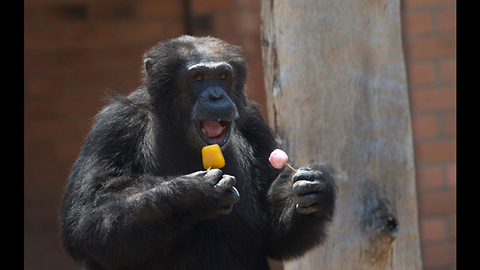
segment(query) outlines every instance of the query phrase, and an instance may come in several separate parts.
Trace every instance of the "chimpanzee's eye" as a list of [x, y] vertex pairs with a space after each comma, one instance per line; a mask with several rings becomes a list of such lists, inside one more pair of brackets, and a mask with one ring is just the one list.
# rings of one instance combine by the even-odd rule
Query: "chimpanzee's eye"
[[219, 76], [219, 79], [225, 79], [226, 78], [226, 74], [222, 72]]
[[197, 81], [202, 81], [203, 80], [203, 76], [201, 74], [197, 74], [197, 76], [196, 74], [194, 79]]

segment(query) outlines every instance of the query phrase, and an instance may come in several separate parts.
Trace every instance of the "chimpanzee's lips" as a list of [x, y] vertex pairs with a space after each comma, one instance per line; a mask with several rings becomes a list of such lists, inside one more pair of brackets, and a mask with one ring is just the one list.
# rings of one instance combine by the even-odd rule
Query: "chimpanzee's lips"
[[221, 146], [226, 143], [230, 135], [231, 129], [231, 121], [227, 120], [220, 120], [216, 121], [206, 120], [198, 121], [197, 127], [199, 128], [200, 134], [203, 140], [208, 144], [217, 144]]

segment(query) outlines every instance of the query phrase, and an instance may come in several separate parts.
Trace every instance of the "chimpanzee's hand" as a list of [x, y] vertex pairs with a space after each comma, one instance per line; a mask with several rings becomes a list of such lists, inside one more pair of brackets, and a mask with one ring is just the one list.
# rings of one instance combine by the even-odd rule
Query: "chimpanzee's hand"
[[236, 180], [234, 176], [229, 175], [225, 174], [219, 169], [212, 169], [207, 171], [202, 171], [187, 175], [196, 178], [200, 177], [200, 181], [204, 182], [208, 182], [218, 196], [214, 196], [217, 203], [217, 207], [216, 214], [229, 214], [233, 209], [233, 204], [235, 204], [240, 200], [240, 196], [237, 190], [234, 186], [236, 184]]
[[331, 173], [331, 169], [327, 167], [322, 168], [322, 165], [316, 165], [315, 167], [319, 166], [318, 170], [310, 168], [299, 168], [293, 177], [293, 187], [294, 201], [296, 204], [296, 210], [302, 214], [308, 214], [315, 213], [318, 215], [324, 215], [328, 214], [333, 215], [333, 210], [336, 190]]

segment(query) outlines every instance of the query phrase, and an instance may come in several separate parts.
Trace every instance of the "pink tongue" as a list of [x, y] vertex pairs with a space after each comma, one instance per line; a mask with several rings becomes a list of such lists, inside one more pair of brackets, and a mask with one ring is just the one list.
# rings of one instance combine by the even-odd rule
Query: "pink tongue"
[[202, 125], [207, 134], [206, 133], [207, 137], [215, 137], [221, 134], [222, 130], [222, 127], [218, 121], [203, 121]]

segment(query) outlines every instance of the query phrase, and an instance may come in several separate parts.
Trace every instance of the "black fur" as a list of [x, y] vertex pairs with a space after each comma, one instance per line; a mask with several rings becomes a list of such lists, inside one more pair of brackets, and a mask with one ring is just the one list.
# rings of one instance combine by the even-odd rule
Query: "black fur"
[[[294, 174], [286, 167], [280, 170], [273, 168], [268, 161], [270, 153], [279, 146], [275, 136], [252, 103], [246, 100], [244, 90], [246, 67], [239, 49], [217, 39], [184, 37], [160, 43], [145, 55], [145, 80], [143, 85], [127, 97], [113, 97], [111, 103], [100, 112], [72, 170], [63, 199], [61, 213], [62, 232], [64, 247], [75, 260], [85, 263], [87, 269], [268, 269], [267, 257], [284, 260], [299, 256], [323, 241], [326, 235], [326, 225], [332, 219], [336, 191], [331, 168], [325, 165], [313, 165]], [[201, 149], [205, 144], [191, 128], [195, 97], [183, 86], [182, 71], [189, 65], [208, 61], [229, 63], [234, 71], [232, 89], [226, 89], [240, 116], [234, 121], [231, 136], [222, 149], [227, 165], [220, 170], [204, 171], [202, 164]]]

